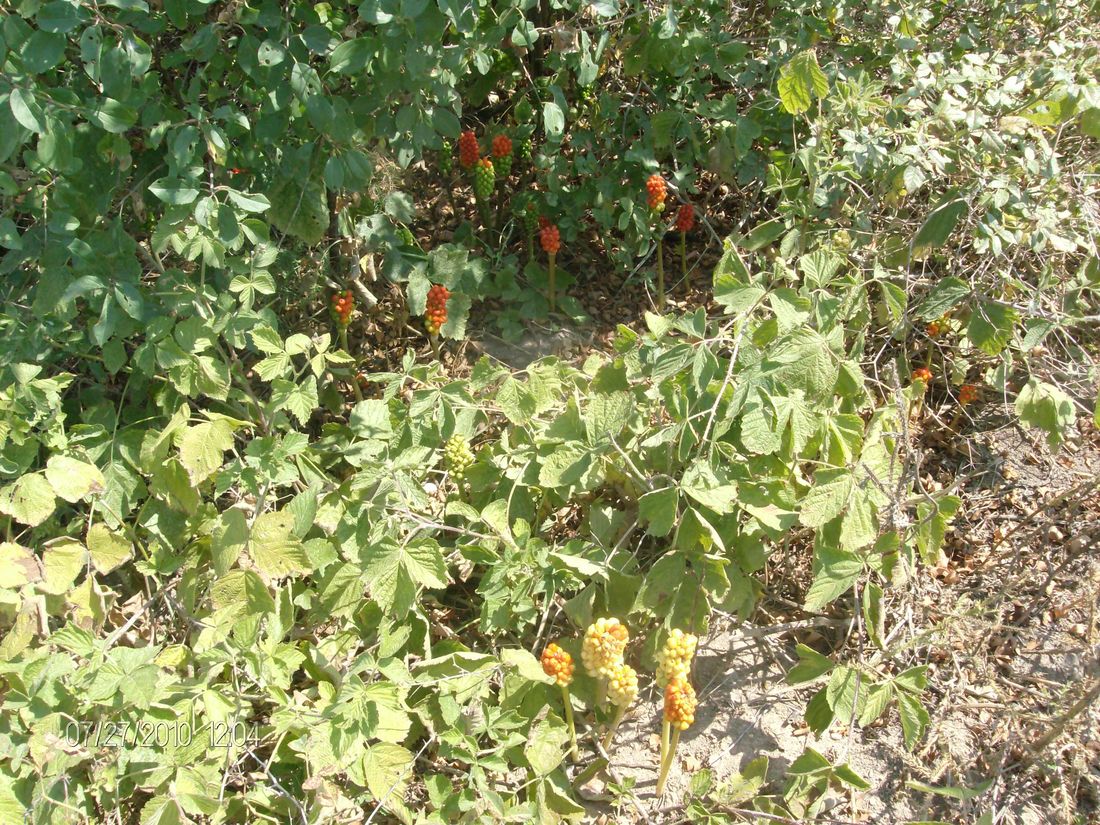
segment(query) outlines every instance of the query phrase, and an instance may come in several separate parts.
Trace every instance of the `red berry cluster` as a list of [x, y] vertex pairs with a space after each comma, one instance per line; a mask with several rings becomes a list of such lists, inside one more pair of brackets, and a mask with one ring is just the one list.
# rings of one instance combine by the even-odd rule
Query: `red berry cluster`
[[458, 142], [458, 147], [459, 161], [462, 166], [467, 169], [473, 168], [477, 163], [479, 158], [479, 149], [477, 139], [475, 133], [469, 129], [461, 133]]
[[447, 312], [446, 305], [450, 295], [449, 291], [445, 286], [436, 285], [431, 287], [428, 293], [425, 315], [425, 326], [429, 334], [436, 335], [447, 320]]
[[[547, 220], [540, 230], [540, 242], [543, 249], [548, 255], [556, 255], [561, 246], [560, 233], [557, 227], [552, 224]], [[540, 217], [540, 223], [546, 219]]]
[[979, 388], [971, 384], [965, 384], [960, 388], [958, 396], [959, 404], [963, 406], [967, 406], [977, 400], [979, 395]]
[[338, 325], [345, 328], [349, 325], [351, 316], [354, 309], [354, 299], [351, 290], [343, 290], [345, 291], [335, 293], [331, 299], [331, 312], [334, 319]]
[[690, 232], [694, 226], [695, 222], [694, 207], [690, 204], [683, 204], [680, 208], [677, 214], [675, 225], [676, 230], [682, 233]]
[[666, 197], [666, 184], [663, 178], [658, 174], [653, 174], [646, 180], [646, 187], [648, 194], [648, 204], [651, 210], [659, 210], [663, 207]]
[[913, 382], [919, 381], [923, 383], [925, 390], [929, 386], [932, 380], [932, 372], [926, 367], [921, 367], [913, 370], [912, 375]]
[[505, 135], [498, 135], [492, 139], [492, 155], [496, 158], [503, 158], [511, 155], [512, 151], [512, 142], [510, 138]]

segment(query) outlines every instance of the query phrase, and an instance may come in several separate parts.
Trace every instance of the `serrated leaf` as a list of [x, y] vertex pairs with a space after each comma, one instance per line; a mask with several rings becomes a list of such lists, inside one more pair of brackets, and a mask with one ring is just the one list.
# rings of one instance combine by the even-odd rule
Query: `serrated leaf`
[[302, 544], [292, 533], [294, 522], [294, 515], [287, 510], [267, 512], [258, 516], [251, 528], [248, 549], [257, 570], [268, 579], [286, 577], [310, 572], [311, 568], [308, 556]]
[[912, 749], [921, 737], [929, 721], [929, 714], [920, 701], [906, 692], [897, 692], [898, 707], [905, 743], [908, 748]]
[[233, 430], [229, 422], [223, 419], [214, 419], [188, 428], [180, 440], [180, 460], [189, 475], [192, 485], [198, 485], [222, 466], [225, 451], [233, 447]]
[[963, 199], [955, 199], [947, 202], [933, 210], [928, 216], [917, 232], [912, 243], [913, 248], [930, 247], [936, 247], [944, 244], [948, 239], [960, 220], [968, 212], [968, 204]]
[[363, 758], [362, 769], [368, 789], [376, 801], [383, 807], [398, 805], [402, 807], [405, 793], [412, 771], [414, 756], [409, 750], [397, 744], [381, 742], [370, 746]]
[[970, 295], [971, 289], [968, 283], [952, 276], [948, 276], [941, 279], [932, 289], [919, 306], [917, 313], [920, 318], [927, 321], [937, 320]]
[[787, 674], [787, 683], [796, 684], [811, 681], [834, 669], [834, 662], [828, 657], [821, 654], [804, 644], [798, 643], [795, 651], [798, 656], [799, 662]]
[[638, 500], [639, 517], [647, 523], [647, 534], [659, 537], [667, 535], [671, 530], [675, 523], [677, 513], [679, 496], [678, 491], [675, 487], [669, 487], [646, 493]]
[[1014, 308], [990, 301], [980, 301], [971, 313], [967, 329], [967, 336], [972, 343], [988, 355], [998, 355], [1012, 338], [1013, 329], [1020, 316]]
[[565, 755], [565, 747], [570, 737], [567, 727], [563, 721], [553, 713], [532, 727], [524, 750], [524, 754], [535, 773], [543, 777], [558, 767]]
[[27, 584], [39, 581], [43, 575], [42, 567], [37, 557], [27, 548], [12, 542], [2, 542], [0, 546], [0, 589], [17, 589]]
[[53, 490], [59, 497], [71, 503], [77, 502], [90, 494], [103, 492], [106, 486], [106, 481], [101, 471], [92, 464], [65, 456], [52, 456], [47, 463], [45, 475]]
[[87, 548], [94, 566], [99, 573], [106, 574], [119, 567], [132, 557], [132, 548], [130, 541], [110, 529], [106, 524], [96, 523], [89, 530], [86, 538]]
[[69, 539], [59, 539], [46, 548], [42, 555], [43, 578], [36, 586], [39, 591], [50, 594], [59, 595], [66, 593], [71, 588], [79, 574], [85, 569], [87, 561], [87, 551], [82, 543]]
[[789, 114], [800, 114], [808, 110], [813, 99], [827, 97], [829, 90], [828, 79], [818, 64], [816, 55], [811, 49], [799, 53], [782, 67], [778, 84], [779, 97], [784, 108]]
[[267, 587], [255, 571], [238, 569], [231, 571], [218, 579], [211, 587], [211, 599], [215, 609], [222, 609], [232, 606], [240, 613], [247, 616], [256, 616], [275, 611], [274, 601]]
[[0, 512], [11, 517], [17, 521], [30, 527], [37, 527], [53, 514], [56, 504], [56, 497], [53, 489], [45, 477], [39, 473], [25, 474], [11, 484], [0, 490]]
[[847, 505], [854, 487], [853, 475], [847, 469], [823, 469], [815, 473], [813, 484], [801, 502], [799, 520], [805, 526], [815, 528], [821, 527], [842, 513]]
[[[1058, 387], [1031, 377], [1021, 390], [1015, 402], [1015, 410], [1023, 424], [1043, 430], [1051, 447], [1057, 447], [1062, 441], [1075, 419], [1073, 400]], [[1098, 396], [1097, 411], [1094, 417], [1100, 421], [1100, 396]]]
[[815, 577], [805, 597], [804, 608], [809, 611], [817, 611], [847, 592], [857, 580], [863, 569], [863, 563], [859, 557], [850, 552], [828, 548], [819, 548], [817, 552]]
[[528, 650], [521, 648], [506, 648], [500, 652], [501, 661], [504, 665], [514, 668], [522, 676], [530, 681], [547, 684], [553, 684], [555, 680], [543, 671], [540, 661]]

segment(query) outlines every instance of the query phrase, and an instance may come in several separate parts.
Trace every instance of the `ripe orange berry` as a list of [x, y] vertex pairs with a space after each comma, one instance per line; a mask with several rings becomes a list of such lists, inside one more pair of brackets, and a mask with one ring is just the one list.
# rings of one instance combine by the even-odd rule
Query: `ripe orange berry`
[[674, 678], [668, 684], [665, 690], [664, 703], [664, 720], [680, 730], [685, 730], [693, 723], [697, 706], [697, 700], [695, 690], [686, 679]]
[[560, 237], [560, 233], [557, 227], [549, 223], [539, 231], [541, 246], [548, 255], [555, 255], [559, 251], [561, 244]]
[[492, 155], [496, 158], [502, 158], [511, 155], [512, 151], [512, 142], [510, 138], [505, 135], [497, 135], [492, 142]]
[[648, 194], [648, 204], [651, 209], [658, 209], [662, 207], [666, 198], [666, 183], [661, 175], [657, 174], [653, 174], [646, 180], [646, 187]]
[[926, 330], [927, 335], [932, 338], [937, 338], [942, 331], [942, 327], [940, 323], [936, 321], [932, 321], [927, 325]]
[[924, 383], [926, 390], [932, 381], [932, 373], [927, 367], [920, 367], [912, 371], [912, 379], [914, 382], [919, 381]]
[[541, 657], [542, 668], [547, 675], [554, 678], [558, 685], [567, 686], [573, 681], [574, 663], [570, 654], [555, 643], [550, 643], [544, 650]]
[[960, 388], [958, 397], [960, 405], [965, 406], [970, 404], [977, 400], [980, 392], [979, 387], [971, 384], [965, 384]]
[[477, 139], [475, 134], [472, 130], [467, 130], [462, 132], [458, 140], [459, 163], [466, 169], [472, 168], [477, 164], [479, 156], [479, 149]]
[[678, 212], [675, 224], [677, 231], [684, 233], [688, 232], [694, 227], [695, 219], [693, 206], [690, 204], [683, 204], [680, 208]]

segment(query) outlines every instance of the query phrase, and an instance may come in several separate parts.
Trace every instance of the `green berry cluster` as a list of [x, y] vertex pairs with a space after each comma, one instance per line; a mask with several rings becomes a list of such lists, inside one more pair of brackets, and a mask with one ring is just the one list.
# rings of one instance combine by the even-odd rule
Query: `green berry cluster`
[[449, 146], [440, 151], [438, 161], [438, 167], [441, 174], [445, 176], [449, 176], [453, 169], [453, 154]]
[[415, 237], [411, 231], [407, 226], [402, 225], [397, 228], [397, 235], [403, 247], [415, 248], [417, 244]]
[[495, 171], [492, 163], [488, 158], [484, 158], [479, 161], [475, 171], [474, 190], [478, 200], [484, 202], [488, 201], [492, 193], [495, 183]]
[[451, 476], [456, 483], [461, 483], [467, 470], [474, 462], [475, 458], [467, 441], [461, 436], [456, 434], [447, 441], [444, 447], [444, 454], [445, 464]]
[[533, 147], [532, 139], [530, 137], [526, 137], [519, 142], [518, 155], [521, 160], [529, 163], [532, 157]]
[[528, 235], [533, 235], [538, 228], [539, 209], [533, 199], [528, 199], [520, 211], [525, 229]]

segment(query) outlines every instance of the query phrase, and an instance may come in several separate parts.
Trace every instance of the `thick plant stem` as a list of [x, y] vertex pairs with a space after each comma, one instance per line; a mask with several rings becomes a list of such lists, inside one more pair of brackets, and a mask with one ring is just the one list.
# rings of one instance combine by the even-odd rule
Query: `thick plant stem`
[[674, 761], [674, 756], [678, 743], [681, 731], [677, 727], [672, 733], [667, 752], [662, 761], [661, 767], [656, 789], [656, 795], [659, 797], [663, 795], [671, 766]]
[[548, 300], [550, 311], [554, 311], [556, 303], [555, 282], [555, 269], [556, 253], [550, 253], [548, 265]]
[[615, 735], [625, 716], [627, 707], [623, 706], [618, 708], [616, 715], [603, 740], [602, 745], [605, 751], [609, 751], [612, 742]]
[[660, 754], [660, 766], [663, 766], [668, 749], [670, 740], [671, 724], [666, 719], [662, 725], [662, 730]]
[[659, 311], [663, 311], [665, 306], [664, 271], [663, 262], [662, 239], [658, 237], [657, 246], [657, 258], [658, 280], [657, 288], [658, 292], [658, 307]]
[[571, 757], [574, 762], [577, 762], [579, 758], [573, 710], [571, 706], [571, 699], [569, 690], [567, 685], [560, 685], [562, 694], [566, 719], [570, 734], [571, 748]]
[[[353, 367], [352, 386], [355, 397], [358, 402], [364, 400], [359, 385], [358, 367]], [[341, 346], [345, 352], [350, 353], [348, 341], [347, 327], [340, 324], [339, 331], [339, 337]]]
[[429, 333], [429, 338], [436, 360], [442, 361], [440, 347], [437, 333]]
[[682, 268], [682, 274], [685, 285], [685, 294], [690, 294], [690, 282], [686, 259], [686, 232], [680, 232], [680, 252]]
[[602, 706], [605, 700], [607, 687], [606, 680], [601, 676], [597, 678], [597, 682], [595, 706], [598, 707]]

